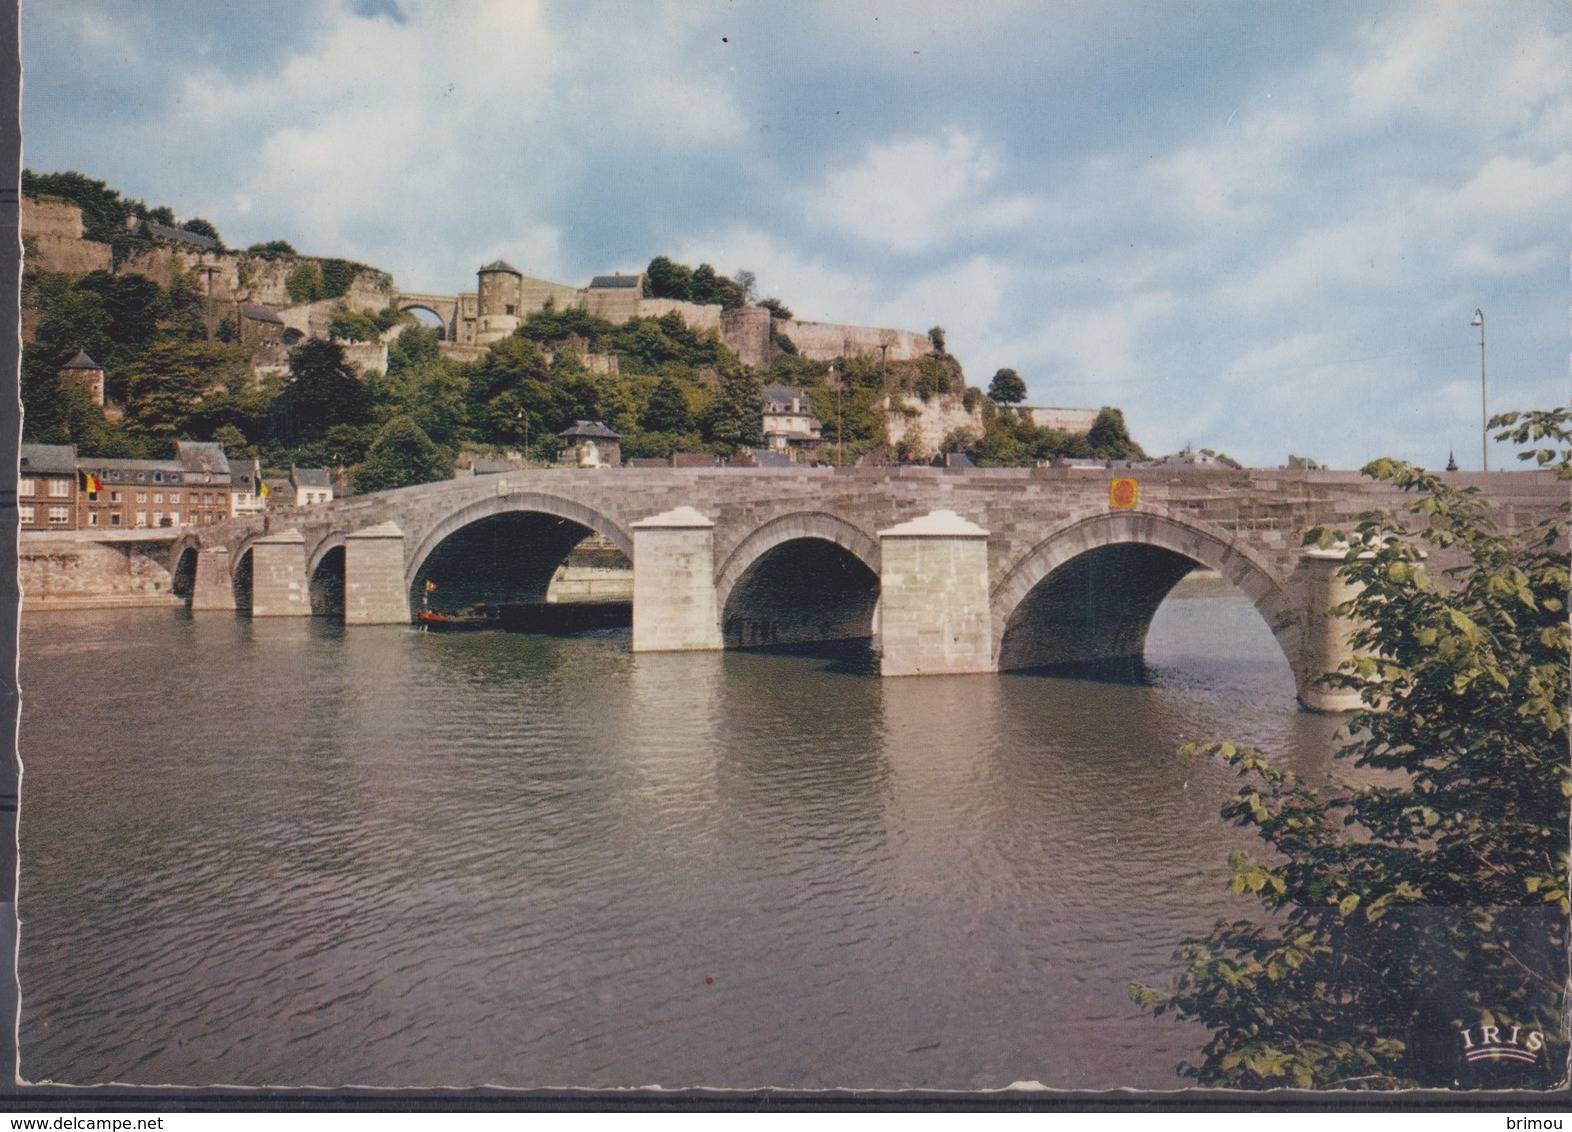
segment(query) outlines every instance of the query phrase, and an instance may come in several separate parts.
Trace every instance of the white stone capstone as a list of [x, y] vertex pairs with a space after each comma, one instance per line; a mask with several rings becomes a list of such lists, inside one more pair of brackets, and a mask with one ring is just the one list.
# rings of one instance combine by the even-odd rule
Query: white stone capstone
[[990, 534], [987, 530], [948, 509], [941, 509], [878, 532], [880, 538], [955, 537], [985, 538]]
[[648, 529], [712, 529], [715, 523], [691, 506], [683, 506], [640, 520], [632, 524], [633, 530]]

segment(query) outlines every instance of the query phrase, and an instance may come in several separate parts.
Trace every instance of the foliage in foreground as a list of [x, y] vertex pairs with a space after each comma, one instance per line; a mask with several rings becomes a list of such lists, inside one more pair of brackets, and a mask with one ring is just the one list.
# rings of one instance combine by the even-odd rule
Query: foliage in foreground
[[[1396, 461], [1379, 460], [1365, 473], [1415, 493], [1416, 533], [1383, 516], [1367, 515], [1353, 532], [1311, 532], [1323, 547], [1348, 542], [1343, 575], [1364, 588], [1336, 612], [1356, 619], [1355, 659], [1329, 682], [1358, 691], [1365, 706], [1352, 716], [1341, 757], [1361, 769], [1361, 782], [1315, 786], [1251, 749], [1224, 743], [1191, 746], [1233, 766], [1244, 784], [1222, 810], [1224, 818], [1255, 829], [1272, 851], [1262, 859], [1233, 855], [1233, 891], [1252, 894], [1268, 914], [1260, 921], [1222, 922], [1175, 953], [1181, 968], [1168, 990], [1132, 986], [1135, 999], [1154, 1012], [1199, 1022], [1212, 1032], [1200, 1063], [1178, 1069], [1203, 1085], [1237, 1087], [1550, 1086], [1564, 1076], [1568, 890], [1568, 567], [1566, 514], [1519, 534], [1499, 534], [1480, 494]], [[1536, 445], [1524, 454], [1572, 479], [1567, 408], [1496, 418], [1501, 438]], [[1486, 1026], [1537, 1057], [1535, 1063], [1463, 1060], [1464, 1030], [1477, 1045]], [[1462, 563], [1430, 572], [1426, 557]]]

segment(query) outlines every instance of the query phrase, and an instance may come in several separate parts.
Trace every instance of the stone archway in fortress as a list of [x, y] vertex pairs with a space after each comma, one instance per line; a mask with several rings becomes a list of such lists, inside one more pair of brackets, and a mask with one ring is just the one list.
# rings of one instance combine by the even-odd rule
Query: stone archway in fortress
[[1261, 556], [1220, 528], [1148, 510], [1082, 515], [1057, 526], [1003, 576], [991, 597], [994, 651], [1000, 671], [1099, 661], [1140, 659], [1153, 614], [1175, 584], [1197, 566], [1213, 569], [1247, 596], [1267, 623], [1299, 682], [1303, 677], [1303, 626], [1299, 609], [1283, 582]]
[[716, 602], [720, 615], [724, 648], [761, 647], [872, 638], [877, 633], [875, 618], [879, 595], [880, 548], [876, 539], [847, 521], [827, 512], [795, 512], [775, 517], [752, 531], [731, 551], [717, 571]]
[[612, 543], [631, 561], [633, 553], [632, 535], [620, 523], [597, 510], [569, 499], [539, 493], [523, 492], [485, 497], [444, 516], [424, 532], [405, 532], [412, 551], [407, 555], [404, 581], [412, 612], [419, 609], [429, 583], [435, 586], [433, 608], [451, 609], [481, 602], [498, 603], [542, 601], [558, 567], [584, 538], [597, 533]]
[[420, 294], [402, 293], [395, 296], [395, 303], [400, 311], [423, 311], [434, 317], [440, 325], [440, 335], [443, 341], [452, 341], [455, 337], [458, 300], [456, 296], [443, 296]]

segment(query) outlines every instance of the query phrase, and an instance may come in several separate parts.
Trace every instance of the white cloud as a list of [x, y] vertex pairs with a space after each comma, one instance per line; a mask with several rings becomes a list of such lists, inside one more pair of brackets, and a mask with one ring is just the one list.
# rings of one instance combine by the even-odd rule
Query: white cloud
[[905, 139], [872, 146], [857, 166], [828, 173], [818, 187], [804, 195], [808, 213], [860, 239], [908, 254], [945, 246], [963, 236], [1004, 231], [1019, 227], [1039, 214], [1039, 202], [1024, 195], [993, 195], [992, 186], [999, 173], [1000, 156], [976, 135], [947, 128], [935, 137]]

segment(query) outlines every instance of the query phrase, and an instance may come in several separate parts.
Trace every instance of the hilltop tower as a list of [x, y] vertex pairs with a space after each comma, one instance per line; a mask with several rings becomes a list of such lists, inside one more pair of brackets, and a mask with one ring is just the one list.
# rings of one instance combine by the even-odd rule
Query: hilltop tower
[[505, 261], [499, 259], [478, 268], [478, 294], [475, 345], [486, 346], [510, 335], [522, 324], [522, 273]]

